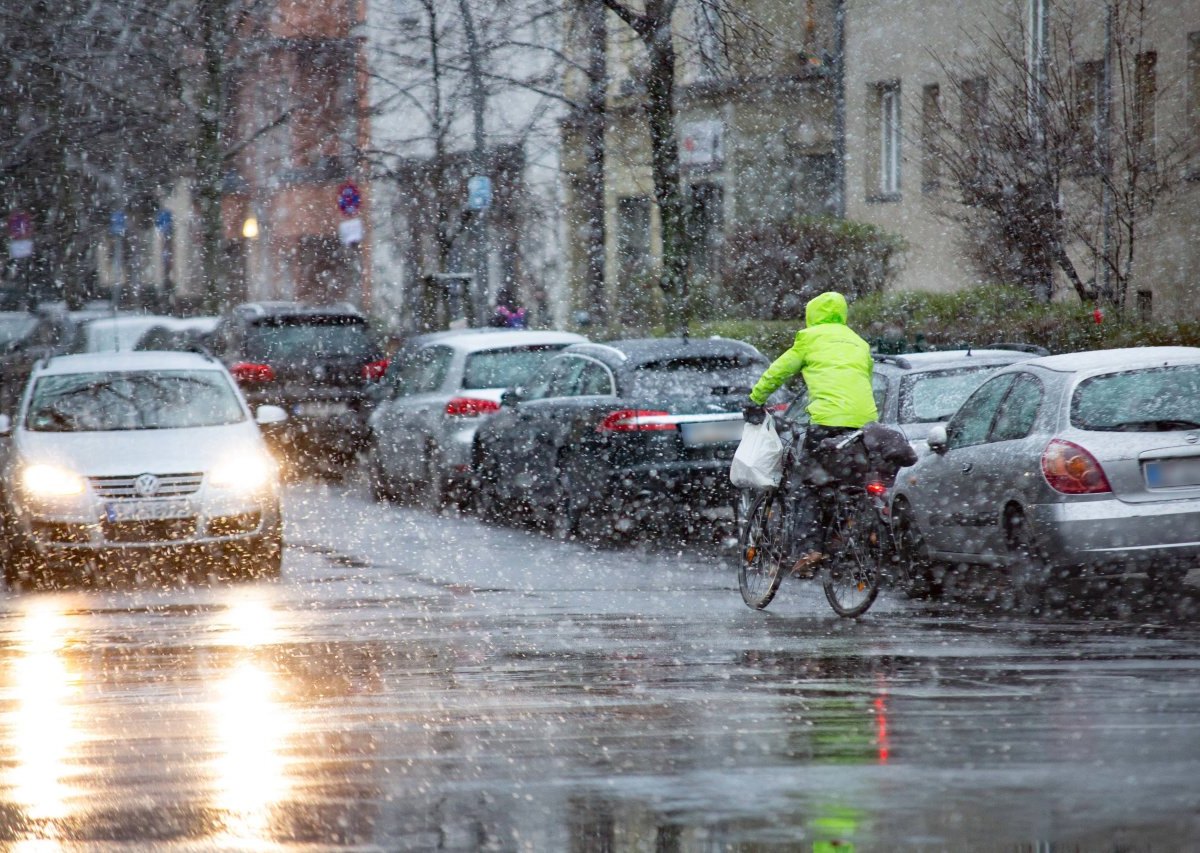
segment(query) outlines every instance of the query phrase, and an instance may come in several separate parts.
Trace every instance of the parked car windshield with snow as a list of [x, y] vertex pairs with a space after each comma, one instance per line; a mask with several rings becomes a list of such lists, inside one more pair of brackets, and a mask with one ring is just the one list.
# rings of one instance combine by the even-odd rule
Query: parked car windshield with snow
[[28, 430], [39, 432], [79, 432], [202, 427], [236, 423], [247, 418], [224, 372], [164, 370], [160, 371], [85, 373], [43, 376], [34, 385], [26, 419]]

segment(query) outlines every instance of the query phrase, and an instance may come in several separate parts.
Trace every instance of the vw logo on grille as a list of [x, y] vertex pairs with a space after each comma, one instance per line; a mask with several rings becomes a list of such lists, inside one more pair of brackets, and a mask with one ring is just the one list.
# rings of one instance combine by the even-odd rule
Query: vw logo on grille
[[323, 380], [326, 376], [326, 369], [323, 365], [318, 365], [313, 368], [313, 375], [315, 379], [319, 380]]
[[146, 473], [137, 477], [134, 482], [134, 486], [135, 490], [139, 496], [146, 497], [152, 496], [158, 493], [160, 486], [160, 479], [155, 475]]

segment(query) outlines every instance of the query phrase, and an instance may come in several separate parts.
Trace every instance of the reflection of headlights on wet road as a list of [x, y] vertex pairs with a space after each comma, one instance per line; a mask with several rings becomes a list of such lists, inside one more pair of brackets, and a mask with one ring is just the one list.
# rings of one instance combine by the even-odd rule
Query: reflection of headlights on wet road
[[34, 464], [24, 467], [21, 471], [20, 478], [23, 490], [29, 495], [37, 497], [67, 497], [82, 494], [85, 488], [85, 482], [79, 475], [63, 467], [49, 464]]
[[210, 474], [210, 484], [215, 487], [245, 493], [257, 492], [268, 486], [273, 480], [274, 468], [271, 460], [264, 454], [247, 454], [224, 461], [215, 467]]

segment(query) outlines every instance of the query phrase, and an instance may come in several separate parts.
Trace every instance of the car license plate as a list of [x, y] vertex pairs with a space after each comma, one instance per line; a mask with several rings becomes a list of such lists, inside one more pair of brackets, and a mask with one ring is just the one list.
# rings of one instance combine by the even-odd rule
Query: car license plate
[[740, 441], [744, 423], [741, 418], [727, 420], [684, 423], [680, 424], [684, 446], [702, 446], [715, 444], [734, 443]]
[[1161, 460], [1144, 463], [1144, 474], [1147, 487], [1152, 489], [1165, 488], [1193, 487], [1200, 486], [1200, 457], [1183, 459]]
[[349, 409], [348, 403], [340, 401], [313, 401], [295, 404], [294, 415], [310, 417], [331, 417], [347, 413]]
[[188, 518], [196, 514], [190, 502], [185, 500], [127, 500], [106, 504], [106, 517], [109, 522], [165, 520]]

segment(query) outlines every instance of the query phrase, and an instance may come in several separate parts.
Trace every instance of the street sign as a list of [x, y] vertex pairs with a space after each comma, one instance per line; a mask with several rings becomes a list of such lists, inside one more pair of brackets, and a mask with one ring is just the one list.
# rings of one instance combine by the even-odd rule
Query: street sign
[[14, 241], [27, 240], [31, 240], [33, 236], [33, 221], [31, 215], [25, 211], [18, 210], [10, 213], [7, 223], [9, 238]]
[[353, 181], [347, 181], [338, 186], [338, 208], [343, 215], [349, 218], [357, 217], [361, 204], [361, 196], [358, 188]]
[[127, 219], [125, 211], [121, 210], [117, 210], [112, 212], [110, 216], [110, 234], [117, 236], [124, 236], [126, 232]]
[[155, 228], [164, 236], [168, 236], [172, 234], [173, 230], [173, 216], [171, 210], [163, 209], [158, 211], [155, 217]]
[[468, 180], [468, 208], [472, 210], [484, 210], [490, 207], [492, 202], [492, 184], [489, 176], [471, 176]]
[[339, 223], [339, 238], [343, 245], [352, 245], [363, 242], [364, 237], [364, 231], [362, 219], [358, 218], [347, 219]]

